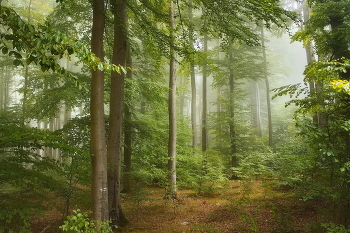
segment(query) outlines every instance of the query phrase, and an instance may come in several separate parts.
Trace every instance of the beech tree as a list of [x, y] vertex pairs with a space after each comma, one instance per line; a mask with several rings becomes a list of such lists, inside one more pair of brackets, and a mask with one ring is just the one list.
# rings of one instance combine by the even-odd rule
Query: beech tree
[[[192, 147], [195, 149], [197, 146], [197, 116], [196, 112], [197, 102], [196, 100], [197, 96], [196, 85], [196, 81], [195, 66], [194, 57], [191, 57], [190, 63], [191, 89], [191, 114], [192, 134], [193, 134], [192, 141]], [[195, 44], [194, 37], [194, 31], [193, 12], [193, 8], [192, 4], [193, 4], [192, 0], [189, 0], [188, 7], [189, 27], [189, 34], [190, 44], [193, 51], [194, 49], [194, 42]]]
[[[124, 226], [126, 223], [126, 219], [122, 211], [120, 194], [121, 190], [121, 169], [122, 147], [123, 112], [124, 102], [124, 80], [125, 74], [114, 71], [112, 71], [111, 79], [110, 105], [108, 139], [108, 192], [109, 218], [115, 226]], [[112, 4], [112, 10], [114, 17], [114, 32], [113, 55], [112, 63], [121, 65], [124, 67], [126, 63], [127, 53], [127, 38], [126, 15], [126, 6], [123, 0], [115, 0], [111, 2]]]
[[[90, 106], [91, 115], [91, 143], [92, 165], [92, 172], [93, 174], [91, 191], [92, 193], [92, 209], [94, 217], [93, 219], [97, 221], [104, 221], [108, 220], [108, 195], [107, 172], [107, 156], [105, 136], [104, 105], [104, 72], [100, 70], [92, 70]], [[104, 59], [104, 48], [103, 44], [104, 32], [104, 23], [105, 19], [104, 10], [104, 0], [95, 0], [92, 2], [93, 14], [93, 21], [91, 39], [91, 50], [102, 62]]]
[[175, 58], [175, 52], [174, 48], [176, 24], [175, 19], [175, 8], [174, 1], [170, 0], [169, 5], [169, 20], [170, 42], [170, 56], [169, 79], [169, 103], [168, 107], [169, 115], [169, 133], [168, 156], [169, 156], [168, 161], [169, 184], [170, 186], [168, 191], [170, 196], [170, 198], [176, 198], [176, 155], [177, 135], [176, 112], [176, 71], [175, 67], [176, 63]]

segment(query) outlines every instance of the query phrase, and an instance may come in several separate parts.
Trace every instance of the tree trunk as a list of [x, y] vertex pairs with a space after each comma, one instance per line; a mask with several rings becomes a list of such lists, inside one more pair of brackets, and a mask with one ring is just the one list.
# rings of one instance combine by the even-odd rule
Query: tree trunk
[[180, 87], [182, 87], [181, 90], [180, 92], [179, 90], [179, 114], [183, 116], [184, 115], [185, 101], [185, 88], [184, 88], [186, 84], [186, 82], [185, 77], [181, 76], [178, 78]]
[[[23, 126], [25, 125], [27, 110], [27, 100], [29, 80], [29, 69], [28, 64], [25, 63], [24, 78], [23, 96], [22, 107], [22, 122]], [[31, 22], [31, 6], [32, 0], [30, 0], [28, 6], [28, 24], [32, 23]]]
[[[202, 146], [203, 166], [203, 173], [206, 173], [207, 169], [207, 148], [208, 144], [207, 123], [207, 62], [205, 58], [203, 65], [203, 72], [202, 101]], [[204, 50], [205, 57], [207, 56], [208, 44], [208, 38], [207, 34], [204, 34], [203, 48]]]
[[268, 144], [272, 149], [273, 145], [273, 137], [272, 124], [271, 105], [270, 90], [269, 81], [267, 73], [267, 63], [265, 45], [265, 40], [263, 26], [261, 26], [261, 34], [262, 48], [264, 67], [263, 66], [264, 72], [264, 76], [266, 88], [266, 99], [267, 103], [268, 121], [268, 126], [269, 144]]
[[[229, 74], [229, 78], [230, 96], [229, 101], [230, 99], [229, 110], [230, 117], [229, 126], [230, 146], [231, 164], [232, 168], [234, 168], [238, 167], [238, 161], [236, 153], [237, 153], [236, 133], [235, 124], [235, 119], [234, 107], [235, 109], [234, 102], [234, 93], [235, 89], [234, 82], [234, 74], [232, 66], [234, 61], [233, 62], [232, 47], [230, 44], [229, 59], [230, 63]], [[238, 179], [237, 175], [233, 174], [231, 178], [234, 179]]]
[[261, 126], [261, 119], [260, 114], [261, 110], [260, 105], [260, 98], [259, 87], [258, 82], [254, 81], [253, 80], [251, 91], [252, 89], [252, 97], [251, 101], [252, 105], [252, 127], [254, 128], [255, 134], [256, 136], [261, 137], [262, 137]]
[[[124, 110], [125, 117], [124, 144], [124, 163], [125, 169], [123, 183], [123, 192], [130, 192], [131, 190], [131, 179], [130, 175], [132, 162], [132, 127], [131, 122], [132, 120], [131, 115], [131, 111], [128, 105], [124, 103], [125, 112]], [[129, 44], [127, 44], [127, 55], [126, 66], [128, 67], [132, 67], [132, 63], [131, 50]], [[126, 73], [126, 78], [130, 79], [131, 81], [132, 77], [132, 72], [128, 71], [127, 75]]]
[[[196, 100], [196, 93], [195, 66], [194, 59], [195, 58], [191, 57], [190, 65], [191, 83], [191, 115], [192, 135], [192, 147], [195, 148], [197, 147], [197, 118], [196, 109], [197, 105]], [[194, 46], [194, 40], [193, 35], [194, 31], [193, 26], [193, 17], [192, 4], [192, 0], [189, 0], [189, 9], [188, 7], [189, 15], [189, 21], [190, 27], [189, 25], [190, 42], [192, 49]]]
[[[305, 46], [305, 50], [307, 59], [307, 64], [309, 64], [315, 60], [313, 55], [312, 52], [312, 48], [311, 43], [309, 40], [308, 42]], [[308, 22], [309, 20], [310, 9], [309, 8], [306, 2], [304, 3], [303, 4], [303, 12], [304, 24]], [[309, 82], [309, 90], [311, 95], [316, 95], [316, 85], [314, 81], [312, 80], [310, 81]], [[313, 117], [313, 123], [316, 124], [318, 123], [318, 116], [316, 112]]]
[[176, 81], [175, 66], [176, 64], [174, 47], [175, 35], [174, 35], [176, 27], [175, 20], [175, 14], [174, 16], [175, 9], [174, 4], [172, 0], [170, 0], [169, 12], [170, 34], [170, 38], [171, 42], [170, 46], [170, 65], [169, 70], [170, 68], [169, 77], [169, 103], [168, 107], [169, 117], [169, 132], [168, 155], [168, 173], [169, 187], [167, 193], [168, 198], [176, 198], [176, 188], [177, 190], [176, 183], [176, 141], [177, 143], [176, 136], [177, 131], [176, 120]]
[[[108, 220], [108, 210], [107, 165], [105, 133], [104, 108], [104, 73], [99, 70], [92, 71], [90, 106], [91, 124], [91, 142], [92, 164], [92, 186], [91, 190], [92, 194], [92, 203], [93, 219], [96, 221], [104, 221]], [[104, 59], [103, 45], [104, 27], [104, 0], [92, 0], [93, 14], [93, 19], [91, 43], [91, 49], [94, 54], [103, 61]]]
[[5, 89], [6, 85], [6, 81], [5, 81], [6, 79], [4, 66], [1, 66], [0, 69], [0, 110], [4, 110], [5, 108], [5, 99], [6, 91]]
[[[120, 194], [121, 190], [121, 180], [122, 134], [123, 116], [124, 94], [124, 80], [125, 74], [113, 71], [111, 75], [110, 111], [109, 121], [108, 142], [108, 151], [107, 155], [108, 163], [108, 194], [109, 214], [109, 218], [112, 222], [113, 225], [121, 226], [125, 226], [127, 222], [122, 210]], [[126, 30], [126, 7], [123, 0], [114, 0], [111, 2], [114, 16], [114, 40], [112, 64], [125, 66], [127, 49], [126, 48], [127, 39]]]

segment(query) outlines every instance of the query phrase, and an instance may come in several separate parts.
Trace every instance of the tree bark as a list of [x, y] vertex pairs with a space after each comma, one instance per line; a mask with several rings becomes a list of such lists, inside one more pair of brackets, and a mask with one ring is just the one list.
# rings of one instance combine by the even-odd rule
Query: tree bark
[[[91, 190], [92, 194], [92, 203], [93, 219], [96, 221], [104, 221], [108, 220], [108, 210], [107, 165], [105, 133], [104, 108], [104, 73], [99, 70], [92, 70], [90, 109], [91, 119], [91, 142], [92, 164], [92, 186]], [[103, 45], [104, 27], [104, 0], [92, 0], [93, 14], [93, 19], [91, 43], [91, 50], [102, 62], [104, 59]]]
[[[126, 104], [124, 102], [125, 113], [124, 111], [125, 116], [124, 137], [124, 163], [125, 169], [123, 183], [123, 192], [130, 192], [131, 190], [131, 179], [130, 175], [132, 163], [132, 128], [131, 121], [132, 123], [131, 112], [130, 107]], [[127, 45], [127, 55], [126, 66], [128, 67], [132, 67], [132, 61], [130, 45], [128, 43]], [[128, 71], [127, 75], [126, 73], [126, 78], [131, 80], [132, 78], [132, 72]]]
[[5, 108], [5, 100], [4, 102], [5, 98], [5, 92], [6, 94], [5, 86], [5, 82], [6, 78], [5, 75], [4, 68], [2, 65], [0, 68], [0, 110], [6, 109]]
[[[231, 167], [234, 168], [238, 167], [238, 159], [236, 154], [237, 152], [236, 132], [235, 125], [235, 114], [234, 110], [235, 108], [234, 93], [235, 89], [234, 80], [234, 72], [232, 66], [234, 61], [231, 49], [232, 51], [232, 47], [230, 44], [229, 59], [230, 63], [229, 74], [229, 83], [230, 95], [229, 102], [230, 100], [229, 107], [229, 112], [230, 116], [229, 126], [230, 146], [231, 163]], [[231, 178], [234, 179], [238, 179], [237, 175], [233, 174]]]
[[[196, 79], [195, 72], [195, 64], [193, 59], [195, 58], [191, 57], [190, 65], [191, 83], [191, 115], [192, 135], [192, 147], [195, 148], [197, 147], [197, 118], [196, 109], [197, 105], [196, 100], [196, 82], [195, 77]], [[194, 40], [193, 35], [194, 31], [193, 26], [193, 17], [192, 4], [192, 0], [189, 0], [189, 9], [188, 7], [189, 15], [189, 21], [190, 27], [189, 25], [190, 40], [191, 46], [193, 49], [194, 44]]]
[[[202, 173], [205, 174], [207, 173], [207, 160], [208, 162], [207, 153], [208, 142], [207, 123], [207, 72], [207, 59], [205, 57], [205, 59], [203, 63], [202, 79], [203, 77], [202, 90], [202, 155], [203, 159], [202, 164], [203, 168]], [[204, 34], [203, 48], [204, 56], [207, 57], [208, 43], [208, 38], [207, 34]]]
[[252, 107], [252, 125], [254, 129], [255, 133], [256, 136], [261, 137], [262, 137], [261, 126], [261, 119], [260, 114], [261, 110], [260, 105], [260, 99], [259, 86], [257, 81], [253, 81], [251, 91], [252, 89], [252, 101], [251, 99]]
[[261, 34], [262, 48], [264, 67], [263, 66], [264, 71], [264, 75], [266, 90], [267, 111], [268, 113], [268, 125], [269, 147], [273, 148], [273, 137], [272, 120], [271, 107], [270, 88], [269, 81], [267, 73], [267, 62], [265, 46], [265, 40], [263, 26], [261, 26]]
[[[307, 64], [309, 64], [315, 60], [313, 55], [312, 52], [311, 42], [308, 42], [305, 46], [306, 57], [307, 59]], [[309, 8], [306, 2], [304, 3], [303, 4], [303, 14], [304, 24], [306, 24], [309, 20], [310, 9]], [[316, 95], [316, 84], [314, 80], [310, 80], [309, 83], [309, 87], [310, 95]], [[314, 124], [318, 124], [318, 115], [316, 112], [313, 116], [313, 122]]]
[[174, 4], [172, 0], [170, 0], [169, 7], [169, 13], [170, 35], [170, 65], [169, 70], [170, 68], [169, 77], [169, 102], [168, 106], [169, 118], [169, 131], [168, 154], [168, 174], [169, 186], [167, 193], [168, 198], [176, 198], [176, 193], [177, 189], [176, 184], [176, 144], [177, 140], [176, 136], [177, 132], [176, 117], [176, 77], [175, 68], [176, 64], [175, 57], [174, 45], [175, 39], [175, 31], [176, 27], [175, 20], [175, 9]]
[[[121, 190], [121, 178], [122, 136], [123, 115], [124, 95], [124, 80], [125, 74], [113, 71], [111, 75], [110, 111], [109, 120], [108, 143], [108, 150], [107, 154], [108, 166], [108, 194], [109, 214], [109, 218], [112, 222], [113, 225], [121, 226], [125, 226], [127, 222], [122, 210], [120, 194]], [[125, 66], [127, 53], [126, 16], [126, 7], [123, 0], [114, 0], [111, 2], [114, 18], [114, 40], [112, 64], [119, 65]]]

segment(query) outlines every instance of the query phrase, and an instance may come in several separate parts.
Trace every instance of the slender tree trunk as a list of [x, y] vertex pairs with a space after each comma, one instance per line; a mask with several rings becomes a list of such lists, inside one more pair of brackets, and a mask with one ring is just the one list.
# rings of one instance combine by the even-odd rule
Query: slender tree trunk
[[262, 136], [261, 127], [260, 109], [260, 98], [259, 87], [258, 82], [254, 81], [253, 80], [251, 91], [252, 89], [252, 101], [251, 99], [252, 107], [252, 125], [254, 129], [255, 133], [256, 136], [260, 137]]
[[[22, 106], [22, 124], [25, 125], [26, 116], [27, 110], [27, 100], [29, 80], [29, 68], [27, 64], [25, 62], [24, 79], [23, 97]], [[32, 0], [29, 1], [28, 10], [28, 20], [27, 20], [30, 25], [31, 21], [31, 6]]]
[[171, 43], [170, 53], [170, 57], [169, 88], [169, 103], [168, 107], [169, 117], [169, 132], [168, 155], [168, 172], [169, 188], [167, 194], [169, 198], [176, 198], [176, 189], [177, 191], [176, 182], [176, 143], [177, 141], [176, 136], [177, 132], [176, 119], [176, 75], [175, 68], [176, 64], [174, 47], [176, 23], [175, 25], [175, 9], [174, 4], [172, 0], [170, 0], [169, 11], [170, 35]]
[[[124, 111], [125, 116], [124, 145], [124, 163], [125, 169], [123, 187], [123, 192], [130, 192], [131, 190], [131, 179], [130, 175], [132, 163], [132, 127], [131, 122], [132, 124], [131, 112], [130, 108], [127, 103], [126, 105], [124, 102], [125, 113]], [[132, 61], [130, 45], [128, 43], [127, 45], [127, 57], [126, 66], [128, 67], [132, 67]], [[132, 78], [132, 72], [128, 71], [127, 75], [126, 73], [126, 78], [131, 80]]]
[[[52, 118], [51, 119], [49, 123], [49, 128], [52, 133], [55, 129], [55, 125], [54, 127], [55, 123], [55, 119], [54, 117]], [[50, 147], [49, 146], [48, 151], [49, 156], [51, 159], [55, 159], [54, 154], [55, 151], [54, 148]]]
[[[311, 43], [309, 40], [305, 47], [305, 49], [307, 60], [307, 64], [309, 64], [313, 61], [315, 60], [313, 55], [312, 52], [312, 48]], [[306, 2], [304, 2], [303, 5], [303, 12], [304, 24], [308, 22], [309, 20], [310, 9], [309, 8]], [[316, 95], [316, 85], [314, 80], [311, 80], [309, 83], [309, 90], [311, 95]], [[318, 115], [316, 112], [313, 117], [313, 123], [317, 124], [318, 122]]]
[[[234, 93], [235, 89], [234, 82], [234, 72], [232, 66], [234, 61], [231, 49], [232, 49], [232, 46], [230, 46], [229, 57], [230, 64], [229, 73], [229, 78], [230, 96], [229, 100], [230, 100], [229, 108], [230, 120], [229, 125], [230, 145], [231, 165], [234, 168], [238, 167], [238, 161], [236, 153], [237, 153], [236, 131], [235, 126], [235, 118], [234, 107], [235, 103], [234, 98]], [[236, 174], [232, 174], [232, 179], [236, 179], [238, 178]]]
[[179, 79], [179, 83], [180, 87], [182, 87], [180, 92], [179, 90], [179, 113], [180, 115], [184, 115], [185, 101], [185, 90], [184, 88], [186, 84], [185, 77], [181, 76], [177, 79]]
[[[196, 92], [196, 82], [195, 77], [196, 79], [195, 72], [195, 64], [193, 58], [191, 58], [190, 64], [191, 84], [191, 115], [192, 135], [192, 147], [195, 148], [197, 147], [197, 121], [196, 106], [197, 108], [196, 97], [197, 93]], [[193, 23], [193, 22], [192, 0], [189, 0], [189, 9], [188, 7], [189, 15], [189, 19], [190, 27], [189, 25], [190, 40], [191, 46], [193, 49], [194, 43], [193, 32], [194, 34]]]
[[[208, 143], [207, 122], [207, 62], [205, 58], [203, 65], [203, 72], [202, 101], [202, 145], [203, 165], [203, 173], [206, 173], [207, 167], [207, 149]], [[208, 38], [207, 34], [204, 34], [204, 36], [203, 47], [205, 56], [206, 56], [208, 48]]]
[[263, 26], [261, 26], [261, 34], [262, 48], [264, 67], [263, 66], [264, 72], [264, 76], [266, 88], [266, 99], [267, 103], [268, 121], [268, 127], [269, 143], [269, 147], [273, 148], [273, 139], [272, 122], [271, 105], [270, 90], [269, 81], [267, 73], [267, 61], [266, 57], [265, 40]]
[[4, 70], [4, 66], [1, 66], [0, 71], [0, 110], [4, 110], [5, 108], [5, 97], [6, 91], [5, 89], [6, 85], [5, 81], [6, 79]]
[[9, 94], [11, 83], [10, 85], [11, 81], [11, 77], [13, 77], [9, 74], [9, 70], [8, 67], [5, 67], [5, 84], [4, 102], [4, 109], [5, 111], [8, 107], [10, 100]]
[[[108, 199], [107, 176], [107, 162], [106, 149], [105, 132], [104, 109], [104, 73], [99, 70], [93, 70], [92, 73], [90, 105], [91, 125], [91, 142], [92, 164], [92, 186], [91, 190], [92, 194], [92, 203], [93, 219], [97, 221], [104, 221], [108, 220]], [[91, 49], [94, 54], [103, 61], [104, 57], [103, 39], [104, 33], [104, 0], [92, 0], [93, 14], [93, 19], [91, 43]]]
[[191, 117], [192, 135], [192, 146], [193, 148], [197, 148], [197, 113], [196, 104], [197, 106], [196, 99], [196, 87], [194, 63], [195, 62], [191, 61], [191, 94], [192, 92], [191, 101]]
[[[122, 226], [126, 225], [127, 221], [122, 211], [120, 194], [121, 190], [121, 178], [122, 136], [123, 115], [124, 97], [124, 80], [125, 74], [113, 71], [111, 75], [110, 111], [109, 121], [108, 142], [108, 151], [107, 155], [108, 161], [108, 194], [109, 214], [109, 218], [112, 222], [113, 225]], [[112, 8], [114, 16], [114, 40], [112, 64], [119, 65], [125, 66], [127, 49], [126, 20], [126, 7], [123, 0], [112, 0]]]

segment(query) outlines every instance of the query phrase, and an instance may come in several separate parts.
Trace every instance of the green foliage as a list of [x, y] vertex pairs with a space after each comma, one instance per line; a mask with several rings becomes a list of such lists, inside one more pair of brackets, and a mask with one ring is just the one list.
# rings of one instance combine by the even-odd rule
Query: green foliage
[[135, 184], [131, 191], [132, 193], [132, 209], [137, 213], [135, 214], [139, 214], [142, 203], [148, 200], [149, 200], [147, 190], [146, 192], [145, 186], [144, 188], [142, 184]]
[[270, 28], [272, 24], [281, 27], [286, 27], [289, 19], [295, 19], [297, 14], [284, 10], [279, 6], [278, 1], [272, 0], [261, 2], [247, 1], [225, 0], [219, 3], [208, 0], [202, 0], [201, 2], [205, 10], [204, 11], [202, 17], [204, 22], [201, 26], [201, 31], [218, 37], [225, 38], [228, 42], [232, 39], [237, 39], [244, 42], [249, 45], [257, 45], [259, 40], [258, 34], [254, 32], [250, 26], [252, 22], [257, 25], [261, 25], [263, 23], [266, 28]]
[[331, 222], [329, 223], [327, 223], [321, 224], [322, 227], [326, 229], [325, 233], [349, 233], [350, 231], [350, 229], [349, 229], [342, 225], [338, 225]]
[[[64, 138], [69, 135], [65, 133], [65, 137], [59, 132], [53, 132], [46, 130], [41, 130], [22, 125], [18, 119], [16, 120], [17, 113], [13, 112], [0, 112], [0, 185], [0, 197], [2, 201], [0, 204], [0, 220], [1, 230], [13, 232], [29, 232], [30, 223], [33, 216], [40, 215], [50, 208], [56, 208], [65, 213], [69, 207], [72, 197], [76, 196], [80, 189], [78, 183], [82, 185], [89, 185], [89, 168], [90, 163], [88, 154], [83, 152], [87, 148], [77, 148], [72, 137], [70, 143], [72, 144], [67, 143], [68, 139]], [[42, 156], [37, 152], [39, 149], [48, 148], [57, 148], [61, 149], [63, 162], [58, 161], [49, 157]], [[62, 201], [66, 206], [62, 206]], [[50, 206], [46, 205], [49, 201]]]
[[63, 225], [59, 227], [65, 232], [72, 233], [108, 233], [112, 232], [112, 228], [109, 221], [101, 222], [96, 222], [88, 218], [89, 214], [88, 212], [81, 212], [80, 209], [76, 209], [78, 210], [73, 210], [73, 214], [69, 216], [67, 216], [67, 220], [65, 220]]
[[349, 79], [349, 65], [350, 51], [348, 46], [349, 40], [349, 25], [347, 12], [350, 8], [349, 1], [308, 1], [309, 6], [313, 9], [305, 29], [295, 34], [294, 39], [306, 43], [313, 42], [317, 55], [323, 59], [309, 63], [305, 70], [305, 83], [315, 84], [315, 88], [311, 89], [298, 87], [283, 87], [277, 91], [281, 94], [288, 94], [298, 96], [301, 92], [305, 97], [299, 96], [287, 104], [294, 104], [298, 107], [295, 116], [297, 126], [300, 131], [298, 137], [306, 143], [306, 150], [295, 159], [306, 163], [293, 163], [301, 168], [298, 182], [303, 200], [317, 199], [327, 200], [338, 209], [331, 213], [334, 219], [340, 222], [346, 222], [348, 217], [350, 199], [348, 194], [350, 189], [348, 182], [350, 178], [347, 170], [349, 149], [348, 142], [349, 135], [347, 122], [349, 118], [349, 96], [342, 87]]
[[67, 35], [55, 30], [49, 25], [44, 25], [34, 26], [24, 21], [13, 9], [2, 6], [0, 6], [0, 17], [6, 30], [5, 32], [1, 33], [0, 40], [0, 47], [3, 53], [16, 58], [12, 63], [16, 66], [34, 63], [40, 66], [42, 71], [46, 71], [51, 70], [65, 77], [76, 79], [74, 75], [60, 66], [59, 59], [66, 57], [69, 61], [73, 54], [82, 62], [94, 70], [126, 72], [125, 68], [120, 66], [109, 64], [102, 62], [82, 43], [78, 40], [70, 39]]
[[197, 191], [198, 195], [211, 195], [219, 192], [223, 190], [228, 184], [228, 180], [227, 176], [224, 171], [224, 167], [219, 160], [213, 161], [210, 155], [208, 155], [208, 158], [205, 158], [202, 163], [202, 168], [200, 172], [192, 174], [192, 187]]
[[239, 159], [240, 163], [238, 168], [231, 168], [235, 173], [239, 177], [249, 179], [256, 179], [260, 177], [263, 178], [269, 178], [273, 176], [273, 162], [275, 158], [273, 154], [272, 153], [268, 153], [250, 152], [252, 153], [247, 153], [239, 154], [237, 155]]
[[[293, 36], [294, 40], [302, 41], [306, 44], [307, 42], [314, 41], [316, 53], [337, 59], [344, 57], [349, 58], [349, 52], [347, 44], [347, 41], [349, 37], [349, 29], [348, 16], [347, 12], [350, 10], [350, 5], [348, 1], [321, 1], [316, 0], [312, 1], [308, 1], [308, 3], [312, 9], [312, 13], [310, 16], [310, 20], [306, 23], [306, 27], [302, 31], [298, 32]], [[331, 26], [331, 30], [329, 30], [329, 26]]]

